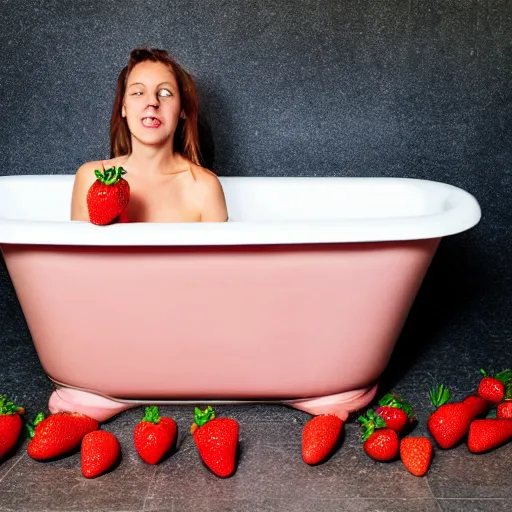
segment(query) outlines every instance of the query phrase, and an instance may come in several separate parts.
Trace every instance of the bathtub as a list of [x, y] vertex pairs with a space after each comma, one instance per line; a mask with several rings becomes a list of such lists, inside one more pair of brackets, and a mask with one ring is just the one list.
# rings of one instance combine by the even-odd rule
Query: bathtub
[[228, 223], [133, 223], [101, 227], [69, 220], [73, 175], [1, 176], [0, 181], [0, 246], [42, 367], [56, 387], [49, 400], [49, 411], [79, 411], [103, 421], [128, 408], [145, 404], [270, 403], [284, 404], [313, 414], [332, 413], [345, 420], [350, 412], [363, 408], [373, 399], [411, 306], [441, 239], [476, 226], [482, 214], [476, 199], [465, 191], [445, 183], [403, 178], [339, 178], [221, 177], [229, 212]]

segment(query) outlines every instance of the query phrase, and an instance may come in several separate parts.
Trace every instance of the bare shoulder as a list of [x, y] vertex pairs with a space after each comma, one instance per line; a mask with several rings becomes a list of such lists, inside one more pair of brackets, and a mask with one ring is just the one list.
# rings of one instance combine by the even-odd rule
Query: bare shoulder
[[212, 187], [214, 188], [221, 187], [220, 181], [215, 173], [210, 170], [194, 164], [190, 165], [194, 179], [199, 187], [206, 188]]
[[201, 221], [215, 221], [222, 222], [226, 221], [228, 217], [226, 203], [223, 189], [220, 181], [216, 174], [210, 170], [197, 165], [191, 164], [191, 170], [194, 177], [195, 185], [198, 201], [201, 211]]

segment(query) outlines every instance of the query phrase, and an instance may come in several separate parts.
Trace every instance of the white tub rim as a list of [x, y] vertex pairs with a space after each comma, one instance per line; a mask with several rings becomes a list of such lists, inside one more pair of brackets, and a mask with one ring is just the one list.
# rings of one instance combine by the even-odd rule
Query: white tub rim
[[[442, 193], [444, 197], [442, 211], [408, 217], [354, 218], [329, 220], [267, 221], [238, 222], [231, 220], [225, 223], [133, 223], [104, 226], [95, 226], [88, 222], [21, 219], [0, 217], [0, 244], [70, 245], [79, 246], [199, 246], [299, 244], [378, 242], [387, 242], [447, 237], [470, 229], [480, 222], [481, 214], [480, 206], [474, 196], [462, 189], [442, 182], [414, 178], [392, 177], [252, 177], [219, 177], [221, 183], [227, 184], [232, 180], [241, 179], [254, 182], [265, 180], [277, 183], [287, 179], [290, 183], [308, 180], [319, 182], [346, 183], [375, 185], [382, 184], [411, 184], [428, 189], [428, 193]], [[0, 176], [0, 192], [4, 182], [21, 183], [28, 181], [71, 180], [74, 176], [62, 174]]]

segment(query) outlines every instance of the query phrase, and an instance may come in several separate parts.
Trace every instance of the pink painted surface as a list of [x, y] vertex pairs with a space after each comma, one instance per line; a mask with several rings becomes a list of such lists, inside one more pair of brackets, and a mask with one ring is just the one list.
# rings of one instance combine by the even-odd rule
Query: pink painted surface
[[173, 247], [87, 247], [2, 245], [2, 250], [44, 371], [57, 382], [122, 399], [289, 399], [319, 397], [363, 389], [375, 383], [386, 366], [411, 305], [440, 240], [436, 239], [401, 242], [297, 246]]

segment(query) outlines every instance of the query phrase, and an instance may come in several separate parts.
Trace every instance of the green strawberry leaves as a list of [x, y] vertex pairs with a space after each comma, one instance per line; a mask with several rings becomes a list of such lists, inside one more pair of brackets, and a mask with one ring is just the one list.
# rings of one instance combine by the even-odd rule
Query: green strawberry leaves
[[44, 420], [45, 416], [44, 417], [44, 413], [40, 412], [36, 416], [32, 422], [27, 422], [25, 426], [25, 430], [26, 436], [30, 441], [35, 435], [35, 427]]
[[370, 409], [367, 412], [366, 416], [362, 415], [357, 420], [361, 422], [362, 438], [363, 442], [367, 440], [374, 432], [377, 429], [386, 427], [386, 421], [380, 416]]
[[15, 414], [17, 413], [22, 414], [24, 413], [24, 408], [18, 406], [12, 402], [8, 400], [6, 395], [1, 395], [0, 398], [0, 415]]
[[214, 419], [215, 418], [215, 414], [213, 408], [209, 406], [203, 411], [196, 407], [194, 411], [195, 415], [195, 424], [199, 427], [203, 426], [205, 424], [209, 421]]
[[512, 398], [512, 370], [506, 370], [496, 375], [495, 378], [500, 381], [505, 385], [505, 394], [504, 399], [507, 399]]
[[100, 182], [106, 185], [112, 185], [116, 183], [121, 179], [122, 175], [127, 174], [123, 167], [120, 166], [116, 167], [114, 166], [103, 171], [103, 174], [101, 171], [97, 170], [94, 171], [95, 175]]
[[142, 421], [149, 422], [154, 424], [158, 424], [160, 420], [159, 410], [160, 409], [156, 406], [145, 407], [145, 415]]
[[436, 388], [431, 388], [429, 395], [434, 406], [437, 408], [445, 404], [450, 400], [451, 394], [449, 390], [442, 384]]

